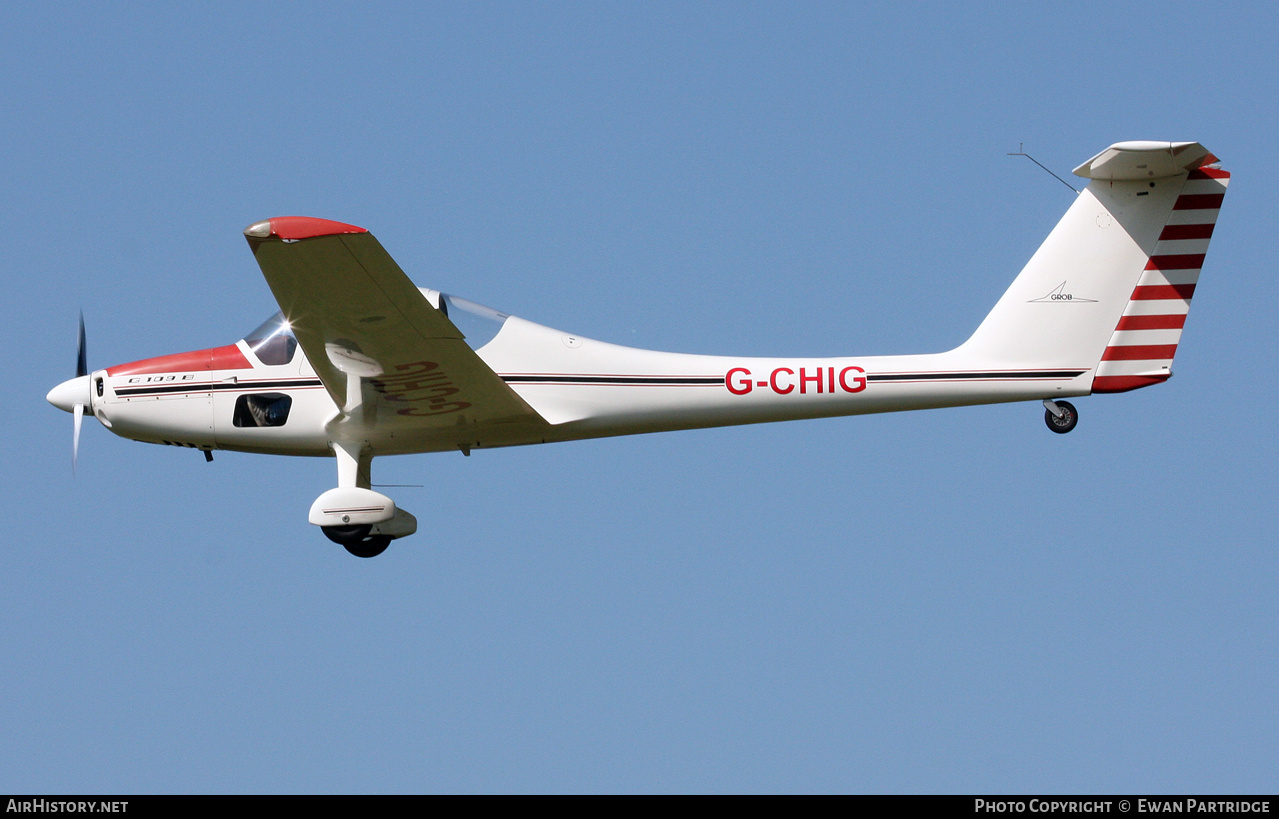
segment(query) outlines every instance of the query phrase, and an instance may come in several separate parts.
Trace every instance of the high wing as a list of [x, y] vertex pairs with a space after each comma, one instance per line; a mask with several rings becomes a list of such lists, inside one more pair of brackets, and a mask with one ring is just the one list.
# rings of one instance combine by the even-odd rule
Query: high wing
[[341, 412], [329, 428], [350, 428], [338, 437], [366, 436], [374, 439], [406, 434], [450, 436], [451, 431], [472, 430], [458, 436], [458, 444], [472, 437], [476, 425], [546, 425], [545, 421], [477, 356], [456, 326], [422, 294], [371, 233], [353, 225], [306, 217], [280, 217], [252, 224], [244, 232], [264, 276], [309, 361]]

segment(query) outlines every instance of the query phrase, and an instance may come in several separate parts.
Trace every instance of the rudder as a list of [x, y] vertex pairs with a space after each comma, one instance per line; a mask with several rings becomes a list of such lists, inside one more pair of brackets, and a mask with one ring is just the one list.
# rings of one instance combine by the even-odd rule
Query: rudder
[[1200, 167], [1189, 173], [1171, 214], [1117, 324], [1098, 365], [1092, 388], [1095, 393], [1122, 392], [1162, 382], [1171, 376], [1171, 366], [1230, 176], [1228, 172], [1212, 167]]

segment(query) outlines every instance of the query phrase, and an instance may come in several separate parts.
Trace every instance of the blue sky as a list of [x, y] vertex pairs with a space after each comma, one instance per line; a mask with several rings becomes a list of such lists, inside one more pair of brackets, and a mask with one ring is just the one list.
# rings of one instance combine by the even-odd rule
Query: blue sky
[[[1273, 235], [1276, 227], [1276, 13], [1265, 4], [471, 4], [7, 4], [0, 8], [0, 94], [7, 337], [3, 489], [12, 507], [0, 593], [0, 792], [436, 792], [440, 791], [1275, 792], [1279, 767], [1279, 560], [1277, 556]], [[590, 338], [684, 352], [828, 355], [942, 351], [967, 337], [1069, 204], [1073, 194], [1013, 152], [1019, 145], [1061, 175], [1115, 140], [1201, 140], [1234, 176], [1169, 383], [1134, 393], [1078, 399], [1080, 426], [1067, 437], [1047, 432], [1037, 403], [840, 419], [377, 461], [375, 478], [418, 517], [421, 531], [375, 560], [354, 560], [305, 522], [311, 500], [335, 482], [332, 462], [221, 453], [210, 466], [195, 452], [131, 443], [87, 422], [76, 477], [70, 471], [71, 418], [44, 403], [45, 391], [74, 372], [76, 311], [85, 310], [91, 367], [233, 342], [276, 309], [239, 231], [269, 215], [308, 214], [368, 226], [415, 281]]]

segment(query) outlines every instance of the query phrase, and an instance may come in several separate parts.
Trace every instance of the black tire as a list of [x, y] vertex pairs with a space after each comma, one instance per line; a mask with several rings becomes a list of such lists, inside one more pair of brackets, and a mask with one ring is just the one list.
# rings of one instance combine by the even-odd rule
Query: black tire
[[357, 543], [343, 543], [344, 548], [352, 555], [362, 558], [371, 558], [382, 554], [387, 548], [392, 539], [388, 536], [378, 535], [369, 537]]
[[358, 544], [368, 537], [372, 527], [368, 525], [349, 525], [347, 526], [325, 526], [321, 527], [325, 536], [333, 542], [345, 546], [352, 543]]
[[1060, 417], [1054, 415], [1051, 410], [1045, 409], [1045, 422], [1049, 429], [1056, 433], [1063, 434], [1067, 433], [1074, 429], [1078, 422], [1078, 412], [1073, 405], [1065, 401], [1055, 401], [1056, 406], [1063, 412]]

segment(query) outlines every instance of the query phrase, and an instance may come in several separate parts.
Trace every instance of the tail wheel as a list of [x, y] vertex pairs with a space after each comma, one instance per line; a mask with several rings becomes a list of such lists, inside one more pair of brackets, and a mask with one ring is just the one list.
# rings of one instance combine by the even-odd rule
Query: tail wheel
[[1073, 405], [1065, 401], [1055, 401], [1054, 403], [1061, 412], [1060, 416], [1056, 415], [1049, 409], [1045, 409], [1045, 422], [1049, 429], [1056, 433], [1063, 434], [1067, 433], [1074, 429], [1078, 422], [1078, 412]]
[[344, 548], [352, 555], [362, 558], [370, 558], [378, 556], [385, 551], [391, 541], [388, 535], [369, 536], [360, 542], [343, 544]]

